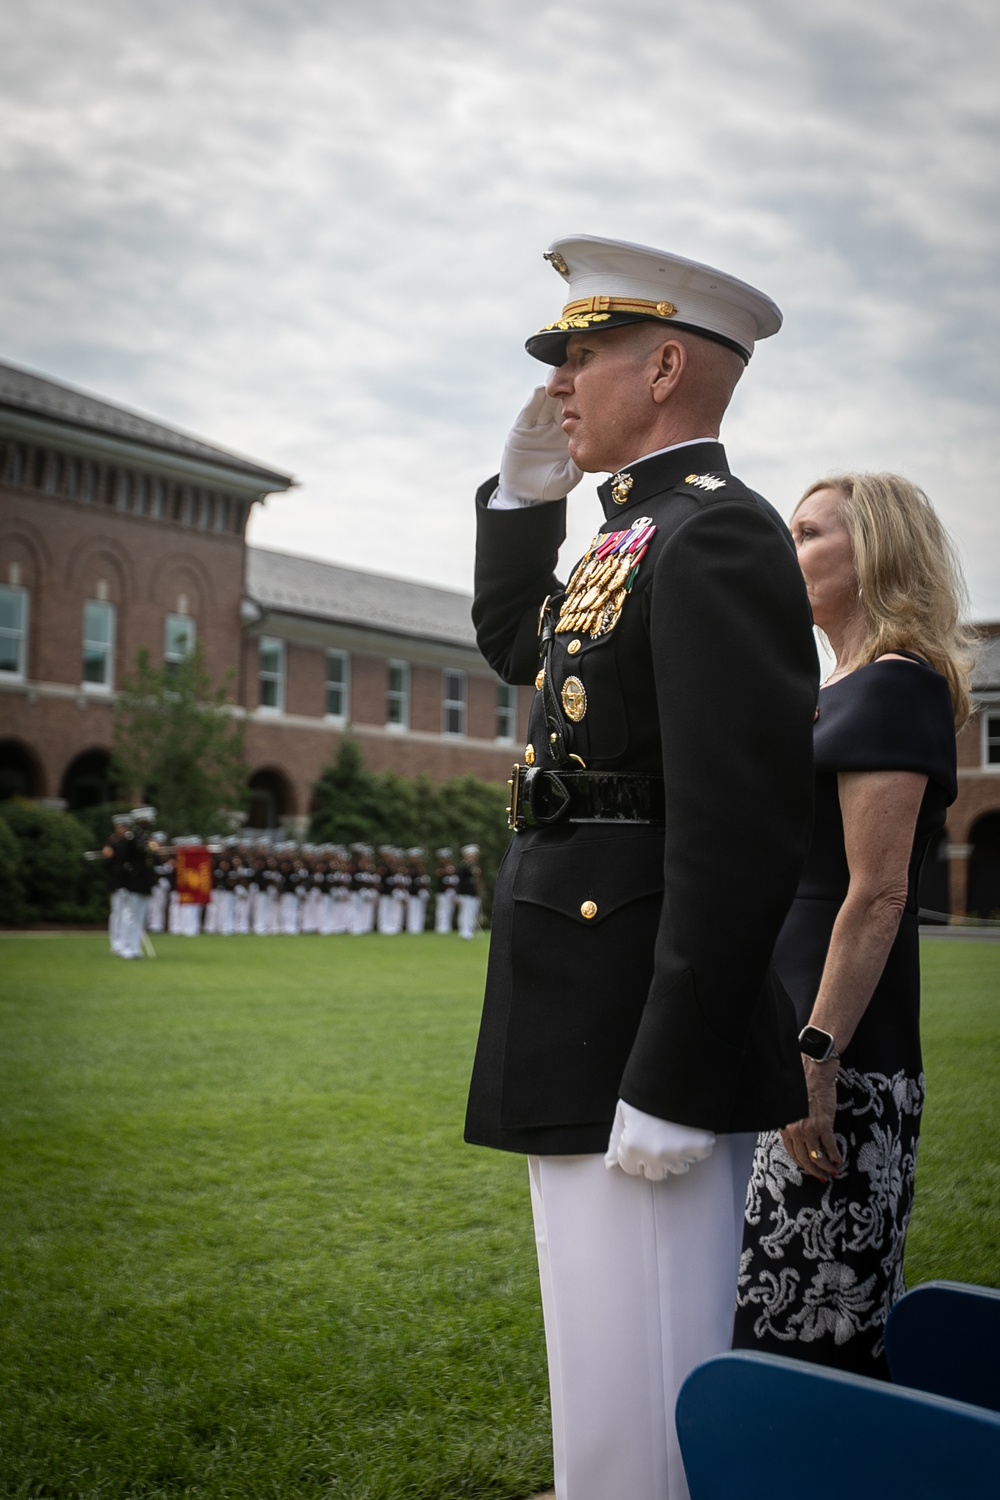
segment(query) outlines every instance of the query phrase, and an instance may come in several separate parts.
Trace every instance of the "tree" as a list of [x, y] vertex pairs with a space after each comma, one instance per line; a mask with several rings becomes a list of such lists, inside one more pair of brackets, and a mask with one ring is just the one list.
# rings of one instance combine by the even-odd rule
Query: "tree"
[[456, 852], [465, 843], [479, 844], [487, 914], [490, 906], [496, 871], [510, 837], [505, 815], [507, 789], [466, 776], [437, 785], [424, 775], [412, 780], [391, 772], [374, 775], [365, 768], [359, 746], [350, 739], [343, 741], [335, 760], [322, 774], [313, 789], [310, 839], [321, 842], [419, 845], [432, 854], [435, 848], [445, 844]]
[[206, 835], [227, 829], [230, 814], [247, 807], [243, 722], [232, 715], [227, 682], [217, 687], [209, 674], [199, 645], [179, 662], [152, 667], [148, 650], [139, 650], [134, 673], [125, 680], [114, 712], [113, 767], [122, 784], [158, 807], [158, 822], [171, 836], [186, 833]]
[[365, 841], [377, 842], [376, 831], [380, 818], [375, 777], [365, 768], [357, 742], [346, 737], [341, 744], [335, 760], [323, 771], [312, 792], [310, 838], [316, 841], [350, 844]]

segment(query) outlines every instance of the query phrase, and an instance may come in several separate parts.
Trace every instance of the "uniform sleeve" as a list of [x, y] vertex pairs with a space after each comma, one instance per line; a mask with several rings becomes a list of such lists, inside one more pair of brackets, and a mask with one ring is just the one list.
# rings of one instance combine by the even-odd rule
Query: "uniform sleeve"
[[755, 504], [726, 502], [703, 508], [673, 535], [657, 560], [648, 614], [666, 786], [664, 897], [652, 984], [622, 1083], [622, 1098], [654, 1115], [692, 1125], [733, 1118], [740, 1080], [752, 1062], [748, 1051], [750, 1032], [781, 1040], [781, 1066], [802, 1077], [790, 1012], [761, 1026], [760, 1006], [781, 1006], [768, 987], [772, 949], [795, 892], [808, 845], [813, 797], [812, 733], [818, 684], [818, 666], [804, 586], [785, 528]]
[[561, 588], [555, 574], [559, 549], [565, 537], [566, 500], [515, 510], [488, 509], [488, 503], [498, 484], [496, 476], [481, 487], [477, 495], [477, 535], [475, 587], [472, 615], [480, 651], [504, 682], [525, 684], [533, 681], [538, 667], [538, 613], [546, 597]]
[[824, 771], [866, 771], [897, 770], [925, 774], [944, 789], [950, 803], [957, 795], [956, 736], [950, 695], [946, 679], [931, 668], [904, 660], [871, 662], [820, 695], [820, 711], [815, 740], [817, 769]]

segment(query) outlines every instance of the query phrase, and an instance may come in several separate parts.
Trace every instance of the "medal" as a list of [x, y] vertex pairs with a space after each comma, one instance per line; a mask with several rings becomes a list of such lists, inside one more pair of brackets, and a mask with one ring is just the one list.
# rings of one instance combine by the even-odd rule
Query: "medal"
[[560, 610], [556, 633], [587, 633], [593, 640], [613, 630], [630, 591], [642, 559], [657, 529], [648, 516], [635, 519], [628, 531], [598, 533], [570, 579]]

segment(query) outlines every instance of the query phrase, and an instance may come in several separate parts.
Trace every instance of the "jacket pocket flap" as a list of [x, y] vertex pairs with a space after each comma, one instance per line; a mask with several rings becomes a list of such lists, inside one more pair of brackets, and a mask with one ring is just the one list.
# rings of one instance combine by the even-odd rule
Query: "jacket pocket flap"
[[605, 838], [547, 846], [541, 844], [525, 852], [520, 859], [513, 887], [513, 900], [546, 908], [585, 926], [595, 926], [627, 904], [650, 897], [663, 897], [663, 836], [646, 837]]

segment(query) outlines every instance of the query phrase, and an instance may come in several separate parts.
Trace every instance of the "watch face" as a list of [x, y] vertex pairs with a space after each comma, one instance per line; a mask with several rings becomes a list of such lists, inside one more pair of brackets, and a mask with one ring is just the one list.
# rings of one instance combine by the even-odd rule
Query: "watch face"
[[825, 1061], [830, 1055], [834, 1049], [834, 1039], [831, 1034], [819, 1028], [808, 1025], [799, 1033], [799, 1043], [801, 1052], [812, 1059], [818, 1061]]

